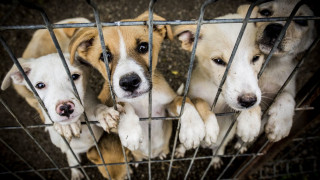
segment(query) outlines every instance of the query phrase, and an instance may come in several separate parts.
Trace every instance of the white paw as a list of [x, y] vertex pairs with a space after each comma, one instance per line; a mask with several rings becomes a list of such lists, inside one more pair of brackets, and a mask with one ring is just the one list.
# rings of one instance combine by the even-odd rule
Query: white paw
[[140, 143], [142, 143], [143, 139], [142, 133], [142, 129], [139, 122], [139, 118], [136, 114], [132, 113], [124, 113], [124, 114], [120, 116], [120, 121], [118, 131], [119, 135], [122, 145], [126, 147], [130, 150], [132, 151], [136, 150], [140, 147]]
[[247, 148], [246, 143], [243, 144], [241, 148], [241, 143], [239, 142], [237, 142], [234, 147], [234, 148], [240, 152], [240, 154], [242, 154], [247, 151]]
[[216, 143], [219, 132], [219, 126], [216, 117], [214, 113], [212, 113], [208, 118], [205, 123], [205, 132], [206, 132], [204, 140], [206, 146], [209, 146], [215, 143]]
[[265, 131], [269, 140], [273, 142], [279, 141], [280, 140], [289, 135], [292, 125], [292, 117], [285, 116], [287, 115], [287, 114], [283, 112], [279, 112], [278, 110], [274, 108], [270, 108], [269, 113], [270, 116], [267, 122], [265, 129]]
[[76, 169], [72, 169], [71, 172], [71, 180], [80, 180], [84, 178], [84, 176], [80, 170]]
[[159, 156], [160, 159], [162, 160], [166, 158], [168, 156], [166, 154], [162, 152]]
[[179, 135], [179, 139], [182, 144], [188, 149], [195, 148], [199, 146], [205, 135], [205, 127], [203, 121], [195, 108], [191, 105], [186, 103], [184, 112], [181, 118], [181, 127]]
[[213, 160], [213, 164], [211, 165], [215, 168], [213, 169], [220, 169], [222, 167], [223, 163], [223, 162], [220, 157], [214, 157]]
[[183, 158], [185, 155], [186, 150], [184, 146], [182, 145], [184, 144], [179, 144], [177, 148], [176, 147], [175, 156], [177, 158]]
[[96, 117], [100, 124], [103, 129], [107, 132], [111, 131], [109, 130], [117, 127], [120, 116], [121, 115], [119, 114], [124, 112], [124, 108], [121, 105], [117, 104], [117, 110], [113, 109], [113, 107], [110, 107], [101, 104], [97, 105], [95, 113]]
[[66, 138], [66, 140], [70, 142], [73, 136], [79, 138], [81, 133], [81, 121], [79, 120], [70, 124], [63, 125], [59, 124], [61, 123], [55, 122], [53, 126], [56, 131], [62, 136]]
[[259, 134], [261, 124], [261, 120], [260, 109], [259, 112], [255, 113], [251, 113], [247, 111], [242, 111], [239, 116], [238, 118], [237, 131], [237, 135], [245, 142], [250, 142], [254, 140]]

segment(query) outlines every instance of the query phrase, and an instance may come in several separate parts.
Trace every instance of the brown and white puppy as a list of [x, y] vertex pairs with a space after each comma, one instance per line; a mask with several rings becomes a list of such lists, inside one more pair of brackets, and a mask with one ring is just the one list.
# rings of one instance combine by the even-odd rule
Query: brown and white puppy
[[[115, 163], [124, 163], [125, 161], [123, 154], [120, 140], [117, 134], [111, 133], [110, 134], [104, 133], [100, 139], [98, 143], [99, 144], [99, 148], [106, 163], [110, 164]], [[115, 165], [107, 166], [108, 171], [110, 175], [111, 179], [118, 180], [122, 180], [126, 178], [127, 173], [127, 169], [125, 164], [121, 164], [123, 165]], [[92, 147], [88, 150], [87, 155], [88, 159], [92, 162], [96, 164], [102, 164], [102, 161], [100, 157], [96, 148], [97, 147]], [[109, 179], [109, 177], [104, 167], [105, 166], [98, 166], [98, 168], [100, 172], [105, 178]], [[128, 159], [126, 160], [130, 161], [131, 160], [131, 156], [130, 152], [127, 148], [125, 151]]]
[[[27, 59], [32, 58], [36, 58], [57, 52], [48, 30], [44, 29], [40, 29], [35, 32], [31, 40], [27, 46], [23, 53], [22, 58]], [[65, 28], [61, 29], [54, 29], [54, 32], [61, 48], [62, 52], [67, 53], [68, 51], [68, 46], [70, 42], [71, 38], [78, 29], [79, 28]], [[27, 101], [30, 106], [37, 110], [40, 116], [40, 118], [44, 123], [44, 117], [40, 108], [38, 102], [34, 97], [33, 93], [23, 86], [15, 84], [12, 84], [14, 88], [20, 96], [21, 96]], [[71, 18], [67, 19], [57, 22], [56, 24], [80, 23], [89, 23], [90, 21], [85, 18]], [[4, 86], [11, 86], [11, 82], [9, 79], [8, 84], [4, 84]]]
[[[106, 80], [105, 86], [100, 94], [99, 98], [105, 101], [110, 100], [110, 95], [108, 83], [112, 84], [117, 101], [125, 103], [125, 114], [121, 116], [118, 129], [120, 139], [123, 145], [131, 150], [136, 160], [141, 160], [148, 156], [148, 122], [144, 121], [139, 122], [139, 117], [142, 118], [148, 117], [148, 93], [152, 89], [152, 117], [162, 117], [166, 115], [165, 110], [167, 109], [171, 115], [178, 115], [180, 112], [182, 98], [176, 95], [156, 67], [158, 59], [158, 55], [162, 41], [166, 38], [172, 39], [172, 34], [170, 26], [158, 25], [154, 25], [152, 57], [153, 63], [152, 69], [152, 78], [149, 73], [148, 44], [148, 26], [134, 26], [104, 27], [103, 32], [111, 74], [111, 82], [108, 81], [105, 65], [103, 59], [102, 51], [98, 33], [96, 28], [85, 28], [76, 33], [70, 44], [71, 60], [75, 57], [76, 52], [81, 57], [86, 60], [101, 73]], [[205, 135], [204, 123], [193, 105], [188, 98], [181, 121], [180, 139], [187, 148], [197, 147]], [[170, 121], [156, 120], [151, 122], [151, 127], [152, 131], [151, 138], [151, 158], [159, 157], [164, 158], [169, 151], [169, 142], [172, 126]], [[148, 12], [146, 12], [134, 19], [124, 20], [127, 21], [148, 21]], [[154, 20], [164, 20], [163, 18], [154, 14]]]
[[[214, 109], [214, 113], [220, 113], [236, 110], [241, 112], [237, 120], [237, 124], [233, 127], [226, 139], [217, 153], [219, 155], [223, 155], [227, 144], [236, 134], [242, 138], [245, 142], [252, 141], [259, 134], [261, 117], [261, 112], [259, 104], [261, 99], [261, 92], [258, 83], [257, 75], [263, 63], [263, 57], [260, 53], [258, 48], [255, 43], [255, 39], [256, 29], [252, 23], [248, 23], [236, 53], [232, 64], [229, 70], [227, 78], [223, 87], [222, 92]], [[198, 63], [192, 74], [190, 85], [189, 97], [192, 99], [196, 98], [205, 100], [200, 108], [205, 109], [210, 112], [210, 106], [213, 102], [233, 49], [242, 25], [237, 23], [229, 23], [227, 24], [208, 24], [202, 25], [196, 52]], [[196, 29], [196, 25], [183, 25], [176, 27], [174, 33], [182, 43], [182, 48], [189, 51], [192, 51], [193, 42]], [[234, 117], [226, 116], [217, 117], [220, 130], [216, 144], [210, 146], [215, 154], [218, 147], [221, 143], [228, 129], [232, 123]], [[244, 18], [244, 14], [241, 13], [241, 9], [239, 9], [237, 14], [229, 14], [216, 19], [225, 19]], [[185, 150], [183, 146], [179, 145], [177, 149], [176, 156], [184, 156]], [[220, 167], [220, 158], [215, 158], [214, 167]], [[206, 111], [199, 111], [200, 115], [204, 116]], [[252, 13], [257, 13], [256, 8]]]
[[[298, 53], [305, 51], [311, 44], [314, 39], [316, 34], [315, 32], [314, 21], [300, 20], [296, 20], [291, 22], [282, 41], [280, 43], [268, 64], [260, 79], [259, 84], [263, 94], [263, 102], [268, 105], [289, 76], [296, 64], [294, 60]], [[270, 141], [278, 141], [285, 137], [289, 134], [292, 124], [294, 114], [295, 102], [294, 98], [296, 94], [296, 77], [295, 75], [284, 90], [272, 105], [267, 114], [268, 115], [266, 124], [265, 131]], [[269, 54], [269, 53], [281, 31], [286, 21], [280, 21], [278, 22], [257, 22], [256, 26], [258, 30], [257, 35], [257, 42], [261, 51], [265, 54]], [[285, 17], [289, 15], [298, 1], [296, 0], [276, 0], [259, 5], [259, 9], [258, 18], [273, 17]], [[298, 16], [313, 16], [313, 13], [307, 5], [302, 5], [295, 15]]]

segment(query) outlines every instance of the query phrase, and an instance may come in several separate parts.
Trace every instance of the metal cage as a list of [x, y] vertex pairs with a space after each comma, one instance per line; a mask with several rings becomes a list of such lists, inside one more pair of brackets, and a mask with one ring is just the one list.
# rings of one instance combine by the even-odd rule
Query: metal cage
[[[125, 164], [128, 169], [131, 164], [148, 164], [148, 179], [152, 179], [155, 172], [151, 172], [151, 166], [156, 163], [166, 162], [169, 163], [167, 174], [163, 179], [170, 179], [174, 162], [180, 161], [189, 165], [184, 179], [192, 178], [203, 179], [209, 178], [206, 176], [213, 162], [212, 159], [219, 155], [215, 154], [208, 156], [197, 156], [199, 147], [194, 150], [192, 157], [181, 158], [175, 159], [174, 154], [177, 143], [178, 135], [180, 128], [180, 118], [183, 113], [183, 109], [190, 83], [191, 75], [195, 59], [195, 54], [202, 24], [229, 23], [242, 23], [242, 27], [239, 34], [219, 87], [219, 90], [215, 96], [214, 102], [211, 106], [211, 110], [215, 107], [234, 57], [238, 48], [240, 41], [248, 23], [282, 21], [286, 21], [285, 25], [277, 39], [275, 44], [262, 67], [257, 78], [261, 76], [272, 55], [284, 36], [288, 27], [292, 20], [320, 20], [319, 16], [294, 16], [304, 2], [299, 2], [288, 17], [264, 18], [249, 18], [254, 7], [266, 1], [267, 0], [258, 0], [252, 3], [244, 19], [214, 19], [204, 20], [205, 10], [209, 4], [214, 4], [216, 0], [207, 0], [202, 4], [200, 13], [197, 20], [189, 20], [183, 21], [179, 20], [167, 21], [154, 21], [152, 15], [156, 4], [156, 0], [150, 0], [149, 9], [149, 20], [136, 22], [101, 22], [100, 18], [100, 14], [96, 4], [91, 0], [87, 0], [88, 5], [91, 6], [94, 13], [95, 22], [91, 23], [65, 24], [52, 24], [49, 19], [44, 9], [34, 4], [23, 1], [18, 2], [25, 7], [39, 12], [43, 19], [45, 25], [23, 25], [5, 26], [0, 23], [0, 32], [13, 30], [44, 29], [48, 30], [67, 73], [70, 79], [71, 75], [53, 29], [60, 28], [91, 27], [96, 27], [98, 31], [109, 80], [110, 80], [110, 73], [104, 40], [102, 31], [102, 27], [109, 26], [130, 26], [149, 25], [149, 56], [150, 74], [152, 74], [152, 49], [153, 25], [179, 25], [196, 24], [197, 28], [191, 55], [183, 97], [183, 102], [180, 115], [177, 117], [152, 117], [151, 113], [152, 107], [152, 91], [149, 92], [149, 118], [140, 118], [140, 121], [149, 121], [149, 159], [136, 162], [132, 161], [128, 162], [123, 146], [122, 148], [125, 159], [125, 163], [115, 163], [111, 164], [104, 161], [89, 123], [98, 123], [96, 122], [89, 122], [85, 114], [85, 123], [81, 124], [88, 127], [91, 134], [95, 141], [95, 145], [103, 162], [102, 164], [94, 165], [84, 165], [80, 163], [74, 167], [61, 167], [49, 154], [30, 132], [30, 129], [52, 126], [54, 124], [41, 124], [26, 126], [16, 115], [2, 97], [0, 97], [0, 101], [4, 108], [9, 112], [20, 126], [1, 126], [0, 130], [5, 130], [22, 129], [34, 142], [51, 163], [53, 167], [40, 169], [33, 166], [4, 140], [0, 138], [1, 143], [19, 158], [29, 168], [21, 170], [11, 169], [4, 164], [0, 163], [3, 170], [0, 174], [0, 176], [10, 174], [18, 179], [22, 179], [20, 173], [33, 173], [42, 179], [48, 179], [40, 173], [44, 171], [57, 171], [66, 179], [70, 179], [63, 171], [72, 168], [80, 168], [84, 174], [86, 179], [91, 179], [86, 171], [89, 168], [100, 166], [104, 166], [108, 173], [107, 166]], [[259, 161], [266, 154], [268, 149], [272, 148], [274, 144], [264, 138], [260, 138], [258, 142], [254, 144], [255, 149], [250, 153], [240, 154], [240, 151], [222, 156], [230, 158], [216, 179], [240, 179], [247, 175], [251, 167]], [[175, 131], [173, 147], [169, 158], [162, 160], [150, 159], [150, 150], [151, 146], [150, 137], [152, 130], [150, 124], [154, 120], [178, 120], [178, 124]], [[12, 50], [6, 42], [3, 36], [0, 33], [0, 42], [29, 85], [41, 106], [46, 110], [45, 106], [24, 72]], [[305, 88], [311, 91], [301, 94], [297, 102], [296, 111], [303, 112], [309, 110], [311, 107], [305, 107], [305, 101], [310, 98], [315, 89], [319, 88], [319, 81], [316, 80]], [[290, 75], [277, 94], [273, 101], [275, 100], [295, 74], [301, 65], [319, 41], [318, 37], [303, 55]], [[198, 177], [189, 177], [190, 172], [196, 159], [200, 161], [205, 160], [210, 161], [206, 167]], [[281, 158], [276, 162], [268, 162], [272, 167], [273, 171], [273, 175], [265, 175], [261, 169], [259, 178], [264, 178], [268, 179], [277, 177], [277, 164], [284, 163], [291, 163], [287, 159], [282, 163]], [[242, 161], [237, 163], [239, 167], [233, 167], [233, 175], [227, 177], [225, 174], [235, 160], [242, 156]], [[304, 142], [310, 139], [320, 139], [314, 135], [293, 140], [295, 141]], [[237, 112], [226, 112], [215, 115], [219, 116], [227, 116], [240, 114]], [[116, 107], [116, 102], [111, 85], [110, 88], [115, 109]], [[223, 142], [236, 121], [235, 117], [232, 124], [224, 138]], [[79, 97], [78, 93], [73, 81], [71, 80], [72, 86], [75, 93]], [[313, 172], [320, 172], [317, 164], [312, 171]], [[64, 140], [71, 150], [68, 141]], [[315, 117], [319, 114], [313, 111]], [[132, 178], [128, 172], [128, 179]], [[315, 162], [319, 159], [310, 159]], [[12, 2], [12, 7], [16, 4]], [[2, 23], [6, 17], [3, 17]], [[315, 77], [319, 77], [316, 73]], [[269, 110], [267, 108], [264, 113]], [[76, 155], [73, 154], [77, 160]]]

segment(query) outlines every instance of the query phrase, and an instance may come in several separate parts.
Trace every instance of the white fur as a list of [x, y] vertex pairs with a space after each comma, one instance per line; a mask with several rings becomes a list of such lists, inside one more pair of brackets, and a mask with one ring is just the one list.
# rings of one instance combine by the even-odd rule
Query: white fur
[[[82, 114], [85, 110], [89, 121], [98, 121], [107, 124], [105, 127], [107, 129], [115, 127], [115, 122], [118, 118], [119, 113], [117, 113], [111, 108], [109, 108], [99, 103], [95, 96], [91, 91], [86, 89], [87, 79], [87, 72], [77, 64], [70, 65], [69, 60], [69, 54], [64, 54], [67, 63], [72, 75], [75, 73], [80, 74], [80, 78], [74, 81], [76, 86], [81, 100], [85, 107], [83, 107], [77, 99], [73, 90], [69, 79], [60, 61], [60, 58], [58, 54], [51, 54], [37, 59], [23, 60], [20, 59], [22, 67], [25, 69], [29, 69], [28, 78], [35, 87], [37, 83], [42, 82], [46, 84], [46, 88], [36, 90], [43, 101], [45, 106], [48, 110], [49, 115], [54, 122], [54, 126], [45, 128], [49, 133], [52, 143], [61, 149], [62, 153], [66, 153], [69, 166], [74, 166], [78, 165], [77, 161], [70, 150], [67, 145], [59, 134], [66, 137], [69, 142], [70, 140], [70, 145], [79, 160], [79, 153], [85, 153], [90, 147], [94, 145], [94, 140], [89, 131], [87, 126], [81, 127], [81, 122], [85, 121], [84, 117]], [[75, 103], [75, 108], [69, 119], [68, 118], [59, 116], [56, 111], [56, 106], [62, 101], [69, 101]], [[14, 83], [24, 85], [29, 88], [25, 81], [18, 72], [11, 74], [7, 73], [12, 78]], [[96, 140], [98, 140], [102, 134], [103, 130], [95, 125], [90, 125], [95, 136]], [[72, 168], [72, 179], [79, 179], [83, 177], [81, 171], [75, 168]], [[42, 109], [45, 116], [45, 123], [51, 123], [51, 121], [43, 109]], [[75, 136], [78, 138], [71, 138]], [[82, 134], [80, 132], [82, 128]]]
[[[259, 82], [261, 88], [263, 93], [263, 104], [270, 105], [270, 99], [273, 99], [275, 95], [287, 79], [294, 68], [296, 63], [294, 60], [298, 53], [305, 51], [311, 44], [315, 37], [315, 32], [314, 21], [307, 21], [308, 25], [306, 26], [301, 26], [293, 21], [290, 24], [283, 39], [279, 45], [280, 49], [277, 49], [270, 60]], [[296, 76], [294, 76], [281, 94], [271, 106], [268, 112], [268, 116], [265, 128], [269, 141], [278, 141], [288, 135], [291, 129], [294, 112], [295, 103], [294, 99], [296, 92], [296, 86], [295, 84]], [[264, 3], [259, 6], [259, 10], [266, 9], [271, 10], [272, 14], [271, 17], [287, 16], [291, 12], [298, 1], [296, 0], [275, 0], [275, 1]], [[257, 23], [257, 40], [260, 48], [263, 53], [268, 54], [271, 48], [270, 46], [265, 46], [263, 43], [264, 33], [265, 28], [273, 22], [264, 22], [262, 23]], [[301, 16], [311, 16], [314, 14], [307, 5], [301, 6], [296, 15]], [[284, 25], [285, 22], [275, 22]], [[263, 17], [259, 12], [258, 17]]]

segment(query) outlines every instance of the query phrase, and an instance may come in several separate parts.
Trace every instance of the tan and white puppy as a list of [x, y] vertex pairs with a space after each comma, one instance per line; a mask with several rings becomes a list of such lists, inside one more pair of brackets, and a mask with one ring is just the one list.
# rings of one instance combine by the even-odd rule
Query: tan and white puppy
[[[99, 98], [105, 101], [110, 100], [110, 95], [108, 83], [112, 85], [117, 101], [125, 103], [125, 114], [121, 116], [118, 129], [119, 134], [122, 144], [132, 150], [135, 160], [141, 160], [148, 157], [148, 121], [139, 121], [139, 117], [142, 118], [148, 117], [148, 93], [152, 89], [152, 117], [162, 117], [166, 115], [165, 110], [167, 109], [171, 115], [178, 115], [180, 112], [182, 98], [176, 95], [156, 67], [158, 59], [158, 55], [162, 42], [166, 37], [172, 39], [172, 34], [170, 26], [158, 25], [154, 26], [152, 58], [153, 62], [152, 71], [152, 78], [149, 73], [148, 44], [148, 26], [134, 26], [104, 27], [103, 32], [111, 74], [111, 82], [108, 82], [107, 77], [106, 68], [103, 59], [102, 51], [98, 33], [96, 28], [86, 28], [77, 32], [70, 44], [71, 58], [71, 62], [76, 52], [81, 57], [86, 60], [101, 73], [106, 80], [105, 86], [100, 94]], [[180, 140], [188, 148], [197, 147], [205, 135], [204, 123], [190, 100], [188, 98], [181, 120]], [[172, 129], [171, 121], [155, 120], [151, 122], [152, 135], [151, 133], [151, 158], [159, 157], [164, 158], [169, 151], [169, 141]], [[146, 12], [134, 19], [123, 20], [125, 21], [148, 21], [148, 13]], [[154, 20], [164, 20], [163, 18], [154, 14]], [[151, 78], [153, 83], [151, 85]]]
[[[110, 134], [104, 133], [100, 139], [98, 145], [99, 143], [99, 148], [106, 163], [110, 164], [115, 163], [124, 163], [125, 161], [123, 154], [120, 140], [117, 134], [111, 133]], [[111, 179], [118, 180], [122, 180], [126, 178], [127, 176], [127, 169], [125, 164], [121, 164], [123, 165], [115, 165], [107, 166], [108, 171], [110, 175]], [[102, 164], [102, 161], [95, 146], [93, 146], [88, 150], [87, 155], [88, 159], [92, 162], [96, 164]], [[109, 179], [109, 177], [104, 167], [105, 166], [98, 166], [98, 168], [100, 172], [105, 178]], [[128, 161], [130, 161], [132, 156], [129, 150], [127, 148], [125, 151], [127, 158]], [[129, 170], [131, 174], [131, 169], [129, 169]]]
[[[300, 20], [296, 20], [291, 22], [282, 41], [280, 43], [268, 64], [259, 81], [259, 84], [263, 94], [263, 102], [268, 105], [289, 76], [296, 64], [294, 60], [298, 53], [305, 51], [311, 44], [314, 39], [316, 34], [314, 25], [314, 21]], [[293, 78], [284, 90], [272, 105], [267, 113], [268, 117], [265, 128], [265, 131], [270, 141], [278, 141], [285, 137], [289, 134], [292, 124], [294, 114], [295, 102], [294, 98], [296, 94], [296, 77]], [[278, 22], [257, 22], [256, 26], [258, 30], [257, 35], [257, 42], [261, 51], [265, 54], [269, 54], [286, 21], [280, 21]], [[259, 5], [259, 9], [258, 18], [273, 17], [285, 17], [289, 15], [298, 1], [296, 0], [276, 0]], [[298, 16], [313, 16], [313, 13], [307, 5], [302, 5], [295, 15]]]
[[[242, 138], [245, 142], [252, 141], [258, 134], [260, 129], [261, 113], [259, 104], [261, 100], [261, 92], [258, 83], [257, 75], [263, 63], [263, 57], [260, 53], [258, 48], [255, 43], [255, 39], [256, 29], [253, 24], [249, 23], [246, 28], [243, 36], [232, 64], [229, 70], [227, 78], [223, 87], [222, 92], [214, 109], [214, 113], [220, 113], [236, 110], [241, 112], [237, 120], [237, 124], [232, 129], [217, 154], [222, 155], [228, 142], [232, 139], [235, 133]], [[198, 62], [193, 72], [191, 79], [189, 95], [190, 99], [199, 98], [205, 100], [202, 104], [202, 109], [206, 109], [210, 112], [210, 106], [212, 105], [220, 83], [233, 49], [242, 25], [237, 23], [230, 23], [226, 24], [210, 24], [202, 25], [199, 38], [196, 54]], [[184, 25], [176, 27], [174, 33], [182, 43], [182, 48], [191, 52], [193, 44], [194, 36], [196, 29], [196, 25]], [[218, 139], [216, 144], [210, 146], [215, 153], [232, 122], [233, 117], [227, 116], [218, 117], [218, 122], [220, 129]], [[230, 19], [245, 18], [240, 8], [237, 14], [229, 14], [216, 19]], [[184, 156], [185, 150], [183, 146], [179, 145], [176, 156]], [[220, 167], [220, 158], [215, 158], [214, 167]], [[199, 111], [201, 116], [205, 115], [204, 111]], [[255, 9], [252, 13], [256, 13]]]
[[[50, 116], [54, 123], [54, 127], [47, 127], [46, 129], [49, 133], [52, 143], [61, 149], [62, 153], [66, 153], [69, 166], [74, 166], [78, 164], [71, 151], [67, 145], [59, 134], [63, 135], [70, 141], [70, 145], [79, 160], [79, 154], [87, 151], [90, 147], [94, 145], [94, 140], [89, 131], [87, 126], [81, 127], [81, 122], [85, 122], [83, 113], [85, 111], [89, 121], [99, 121], [100, 123], [108, 128], [115, 128], [120, 115], [120, 113], [104, 105], [100, 104], [95, 95], [87, 88], [88, 68], [79, 62], [77, 60], [72, 66], [69, 62], [69, 54], [64, 54], [74, 82], [78, 92], [80, 100], [76, 96], [71, 85], [69, 78], [66, 73], [61, 73], [64, 69], [58, 54], [50, 54], [39, 58], [25, 59], [19, 59], [20, 62], [23, 69], [42, 100], [48, 112], [49, 117], [41, 106], [41, 109], [45, 119], [45, 123], [49, 124], [51, 123]], [[14, 65], [11, 70], [7, 73], [2, 85], [7, 84], [10, 78], [14, 84], [25, 86], [30, 92], [31, 90], [19, 70]], [[71, 168], [72, 179], [79, 179], [83, 177], [81, 171], [75, 168]], [[103, 130], [95, 125], [91, 126], [96, 139], [99, 139], [102, 134]], [[120, 112], [121, 110], [122, 106], [118, 106]], [[7, 87], [2, 86], [2, 90]], [[74, 136], [78, 138], [70, 138]], [[51, 67], [49, 69], [45, 67]]]
[[[48, 30], [44, 29], [36, 30], [31, 40], [27, 46], [23, 53], [22, 58], [27, 59], [32, 58], [36, 58], [53, 53], [57, 52]], [[40, 114], [40, 118], [44, 123], [44, 117], [38, 102], [31, 91], [30, 91], [24, 86], [13, 84], [13, 86], [17, 93], [25, 99], [31, 107], [32, 107]], [[68, 46], [71, 38], [78, 29], [79, 28], [64, 28], [62, 29], [54, 29], [54, 32], [61, 48], [62, 52], [67, 53], [68, 51]], [[89, 23], [89, 19], [77, 17], [79, 18], [72, 18], [63, 20], [56, 23], [57, 24], [80, 23]], [[6, 86], [10, 86], [11, 81], [9, 80]]]

